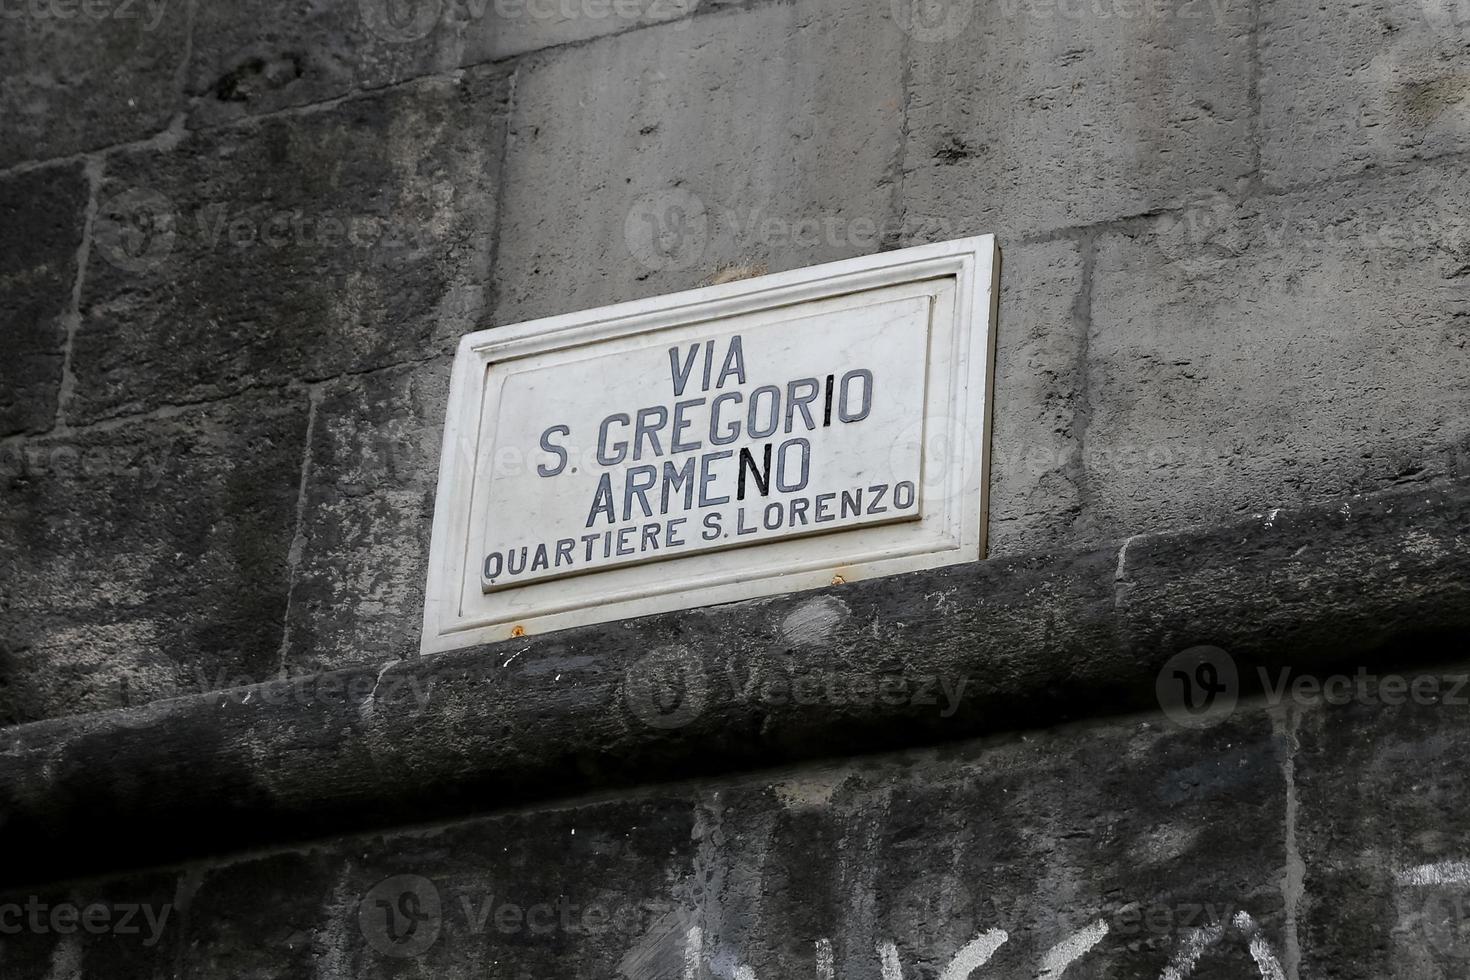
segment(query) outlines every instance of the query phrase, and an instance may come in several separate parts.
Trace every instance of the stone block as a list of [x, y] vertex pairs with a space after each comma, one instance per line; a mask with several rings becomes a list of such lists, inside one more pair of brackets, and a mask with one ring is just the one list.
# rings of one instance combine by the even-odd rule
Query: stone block
[[0, 656], [0, 719], [13, 723], [94, 711], [266, 679], [278, 672], [288, 579], [287, 558], [294, 529], [307, 411], [306, 396], [273, 394], [225, 402], [175, 415], [6, 444], [0, 512], [0, 582], [4, 582]]
[[0, 34], [0, 119], [4, 119], [4, 139], [0, 141], [0, 168], [31, 160], [45, 160], [149, 137], [164, 130], [184, 103], [177, 78], [188, 49], [189, 4], [172, 0], [90, 0], [86, 2], [26, 2], [6, 7], [4, 31]]
[[191, 977], [317, 969], [327, 976], [466, 975], [492, 967], [497, 975], [652, 980], [809, 976], [873, 980], [951, 975], [967, 966], [995, 977], [1152, 975], [1280, 976], [1284, 956], [1285, 799], [1279, 742], [1267, 714], [1255, 705], [1204, 731], [1174, 727], [1163, 719], [1110, 722], [1010, 739], [737, 777], [419, 828], [341, 838], [307, 849], [252, 856], [204, 870], [191, 906], [184, 962]]
[[1093, 411], [1085, 434], [1089, 525], [1111, 537], [1238, 516], [1270, 515], [1272, 508], [1449, 474], [1461, 465], [1470, 434], [1470, 337], [1464, 327], [1470, 312], [1470, 231], [1459, 204], [1470, 194], [1470, 173], [1447, 165], [1392, 179], [1370, 180], [1238, 205], [1220, 197], [1156, 222], [1147, 232], [1106, 234], [1099, 241], [1092, 308], [1087, 395]]
[[6, 310], [5, 357], [0, 362], [0, 436], [45, 431], [54, 423], [63, 367], [67, 315], [70, 310], [89, 192], [88, 181], [80, 165], [64, 165], [19, 173], [0, 180], [0, 307]]
[[[1294, 695], [1295, 739], [1300, 745], [1294, 761], [1297, 816], [1295, 835], [1300, 860], [1302, 975], [1333, 975], [1348, 980], [1455, 976], [1470, 957], [1470, 879], [1467, 875], [1464, 757], [1470, 746], [1465, 720], [1470, 686], [1463, 671], [1349, 670], [1316, 677], [1317, 686]], [[1418, 651], [1404, 648], [1406, 666]]]
[[293, 591], [288, 659], [293, 669], [315, 671], [364, 662], [382, 662], [418, 653], [429, 545], [450, 366], [446, 358], [417, 366], [374, 373], [330, 383], [316, 412], [304, 510], [301, 555]]
[[1465, 42], [1470, 28], [1470, 4], [1462, 0], [1419, 0], [1403, 3], [1377, 1], [1330, 8], [1312, 0], [1287, 0], [1263, 5], [1260, 43], [1261, 81], [1262, 176], [1268, 184], [1284, 189], [1470, 148], [1470, 51]]
[[321, 101], [552, 46], [576, 42], [691, 15], [699, 0], [409, 0], [361, 0], [284, 8], [267, 2], [201, 6], [196, 13], [188, 81], [191, 121], [198, 126]]
[[1082, 250], [1076, 242], [1059, 241], [1044, 244], [1012, 246], [1003, 251], [995, 368], [988, 554], [995, 558], [1077, 545], [1070, 532], [1080, 509], [1080, 445], [1075, 431], [1085, 408], [1079, 394], [1086, 372], [1084, 342], [1087, 328], [1079, 306], [1087, 289]]
[[436, 976], [494, 973], [516, 976], [556, 976], [590, 980], [617, 976], [647, 931], [668, 927], [660, 921], [678, 904], [672, 892], [672, 869], [687, 864], [692, 848], [691, 807], [682, 800], [654, 798], [472, 820], [428, 833], [348, 839], [307, 851], [254, 857], [206, 873], [193, 902], [189, 946], [182, 959], [190, 977], [238, 977], [255, 973], [368, 977], [405, 976], [422, 969]]
[[90, 421], [169, 404], [193, 403], [298, 379], [315, 380], [415, 360], [480, 325], [494, 227], [505, 80], [497, 70], [411, 85], [310, 113], [277, 116], [255, 125], [196, 134], [169, 151], [140, 151], [108, 160], [74, 360], [78, 385], [69, 420]]
[[187, 900], [181, 902], [180, 875], [164, 872], [145, 872], [118, 879], [47, 885], [0, 895], [0, 914], [5, 922], [0, 934], [0, 949], [9, 975], [31, 977], [130, 978], [167, 975], [182, 947]]
[[1233, 187], [1253, 170], [1250, 136], [1250, 5], [1199, 0], [1009, 0], [992, 6], [965, 0], [920, 4], [902, 21], [912, 34], [903, 191], [905, 222], [911, 225], [942, 224], [952, 232], [945, 237], [988, 232], [1010, 237], [1087, 224], [1169, 208], [1200, 191]]
[[901, 134], [901, 39], [885, 1], [805, 0], [708, 14], [532, 57], [519, 76], [504, 180], [517, 191], [506, 198], [496, 267], [497, 322], [506, 323], [686, 288], [730, 277], [792, 268], [879, 250], [893, 215], [894, 149]]

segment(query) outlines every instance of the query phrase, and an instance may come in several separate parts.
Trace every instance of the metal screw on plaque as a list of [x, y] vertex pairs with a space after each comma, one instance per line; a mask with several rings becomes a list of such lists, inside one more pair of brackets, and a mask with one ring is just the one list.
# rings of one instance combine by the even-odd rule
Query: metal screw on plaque
[[703, 201], [695, 195], [681, 188], [670, 191], [644, 195], [636, 200], [626, 216], [624, 230], [625, 242], [634, 258], [647, 268], [654, 271], [668, 270], [677, 271], [692, 267], [701, 259], [707, 242], [708, 216]]
[[703, 670], [693, 654], [683, 648], [671, 647], [650, 652], [628, 668], [625, 674], [624, 698], [632, 714], [649, 727], [668, 730], [683, 727], [698, 718], [705, 708], [708, 698], [708, 684]]
[[976, 0], [891, 0], [893, 16], [901, 30], [919, 42], [930, 43], [951, 40], [959, 36], [974, 17]]
[[418, 875], [407, 874], [390, 877], [378, 883], [365, 894], [360, 902], [358, 916], [361, 933], [370, 946], [383, 955], [398, 958], [417, 956], [427, 951], [438, 938], [442, 925], [441, 902], [439, 892], [431, 880]]
[[1198, 729], [1211, 727], [1228, 718], [1235, 708], [1239, 695], [1239, 678], [1234, 659], [1220, 647], [1201, 645], [1189, 648], [1176, 654], [1167, 661], [1156, 678], [1156, 696], [1167, 718], [1182, 727]]
[[405, 43], [420, 40], [428, 35], [440, 20], [443, 10], [443, 0], [359, 0], [359, 8], [364, 23], [372, 33], [381, 39], [393, 43]]
[[156, 267], [168, 257], [174, 247], [176, 214], [172, 204], [164, 195], [151, 190], [133, 189], [114, 196], [99, 206], [93, 230], [93, 242], [99, 255], [115, 267], [128, 272], [144, 272]]

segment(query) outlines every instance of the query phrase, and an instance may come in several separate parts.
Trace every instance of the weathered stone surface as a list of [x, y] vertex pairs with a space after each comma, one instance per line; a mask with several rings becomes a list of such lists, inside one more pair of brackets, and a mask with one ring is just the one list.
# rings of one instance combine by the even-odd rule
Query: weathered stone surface
[[[493, 235], [505, 78], [497, 70], [407, 86], [315, 112], [271, 118], [259, 124], [191, 136], [171, 151], [124, 153], [109, 161], [97, 222], [96, 249], [83, 300], [83, 324], [74, 349], [77, 389], [71, 420], [85, 421], [156, 406], [217, 398], [239, 390], [422, 359], [444, 342], [479, 326]], [[154, 215], [142, 232], [129, 223]]]
[[188, 83], [192, 122], [199, 125], [320, 101], [417, 77], [692, 15], [699, 0], [410, 0], [358, 0], [351, 2], [285, 8], [269, 3], [202, 5], [196, 16]]
[[177, 77], [187, 52], [188, 4], [166, 0], [95, 0], [89, 3], [24, 3], [7, 6], [0, 42], [0, 119], [4, 119], [4, 139], [0, 141], [0, 168], [29, 160], [42, 160], [148, 137], [163, 130], [183, 105]]
[[[1459, 490], [1413, 486], [1397, 492], [1346, 498], [1339, 507], [1275, 508], [1251, 520], [1183, 534], [1145, 535], [1128, 541], [1120, 553], [1117, 575], [1120, 628], [1130, 649], [1165, 654], [1203, 643], [1223, 648], [1239, 661], [1248, 681], [1253, 665], [1299, 664], [1305, 654], [1315, 650], [1329, 661], [1370, 662], [1407, 637], [1418, 637], [1419, 649], [1410, 656], [1423, 661], [1458, 656], [1457, 639], [1470, 622], [1470, 583], [1464, 575], [1470, 548], [1458, 532], [1442, 534], [1446, 504]], [[1386, 575], [1393, 577], [1392, 601], [1381, 606], [1359, 598], [1373, 580]], [[1321, 608], [1342, 606], [1330, 619], [1319, 616]]]
[[350, 858], [333, 868], [319, 854], [286, 852], [194, 871], [187, 880], [188, 904], [182, 955], [174, 964], [191, 977], [296, 976], [345, 976], [339, 970], [345, 940], [361, 941], [360, 937], [322, 928], [324, 916], [342, 913], [344, 886], [353, 879], [354, 861]]
[[[1303, 688], [1293, 697], [1299, 748], [1294, 760], [1297, 813], [1294, 842], [1300, 855], [1302, 976], [1330, 974], [1350, 980], [1457, 976], [1470, 954], [1470, 881], [1466, 875], [1466, 759], [1470, 685], [1463, 672], [1413, 671], [1407, 661], [1363, 675], [1351, 668], [1318, 680], [1328, 686]], [[1303, 680], [1291, 675], [1289, 691]], [[1419, 652], [1406, 645], [1406, 659]]]
[[[921, 980], [993, 977], [1455, 977], [1468, 958], [1464, 689], [1445, 683], [1433, 704], [1270, 705], [1251, 698], [1199, 731], [1154, 710], [1181, 647], [1219, 643], [1240, 674], [1225, 703], [1265, 685], [1256, 668], [1399, 670], [1416, 661], [1464, 664], [1470, 608], [1470, 412], [1466, 230], [1464, 1], [1317, 8], [1307, 3], [805, 0], [689, 5], [392, 0], [299, 5], [168, 3], [157, 31], [34, 14], [82, 8], [49, 0], [0, 10], [0, 167], [156, 135], [182, 111], [199, 131], [108, 154], [77, 339], [69, 429], [50, 435], [87, 181], [71, 163], [0, 175], [0, 299], [10, 352], [0, 368], [0, 723], [19, 722], [0, 743], [0, 880], [68, 882], [0, 896], [0, 967], [7, 976], [570, 976], [582, 980]], [[449, 342], [466, 329], [985, 230], [1004, 247], [989, 563], [601, 626], [392, 664], [415, 644]], [[4, 927], [33, 893], [48, 901], [174, 904], [162, 940]], [[496, 911], [562, 899], [614, 913], [606, 931], [501, 927]], [[358, 217], [425, 232], [402, 247], [350, 247], [318, 238], [324, 220]], [[992, 928], [1006, 933], [985, 966], [945, 971], [965, 945]], [[179, 859], [191, 866], [98, 884], [82, 875]], [[441, 899], [436, 923], [391, 880], [404, 874]], [[805, 761], [942, 741], [944, 748], [814, 764]], [[420, 76], [549, 46], [518, 64]], [[285, 668], [303, 677], [207, 696]], [[512, 71], [518, 74], [511, 144], [502, 139]]]
[[39, 169], [0, 179], [0, 308], [5, 310], [4, 358], [0, 358], [0, 436], [48, 430], [54, 422], [63, 366], [67, 314], [77, 271], [77, 255], [84, 229], [89, 185], [80, 165]]
[[[429, 26], [427, 15], [442, 5], [436, 0], [400, 5], [404, 31], [394, 32], [391, 20], [382, 19], [383, 36], [379, 36], [364, 18], [364, 11], [375, 8], [384, 12], [391, 5], [375, 0], [282, 8], [271, 4], [247, 3], [203, 6], [196, 15], [195, 38], [187, 75], [190, 121], [197, 126], [319, 102], [458, 67], [454, 44], [434, 44], [445, 32], [442, 22]], [[428, 37], [412, 38], [421, 25], [430, 28]], [[419, 12], [425, 15], [424, 25], [417, 22]]]
[[950, 749], [754, 779], [710, 794], [699, 829], [700, 847], [693, 873], [712, 884], [692, 919], [703, 927], [702, 950], [716, 976], [721, 954], [750, 967], [756, 977], [822, 976], [817, 944], [829, 939], [836, 975], [877, 979], [884, 948], [891, 946], [903, 976], [941, 975], [978, 936], [999, 944], [981, 969], [984, 976], [1031, 978], [1044, 974], [1048, 952], [1071, 941], [1079, 960], [1068, 972], [1083, 976], [1158, 976], [1199, 927], [1222, 923], [1226, 934], [1203, 949], [1197, 977], [1251, 969], [1246, 936], [1230, 922], [1241, 911], [1279, 957], [1282, 899], [1278, 884], [1284, 854], [1280, 829], [1285, 800], [1268, 720], [1255, 709], [1210, 732], [1185, 732], [1155, 720], [1046, 732]]
[[[451, 816], [593, 790], [937, 741], [1159, 703], [1179, 648], [1212, 642], [1239, 654], [1242, 675], [1255, 663], [1312, 668], [1348, 657], [1364, 664], [1392, 662], [1410, 631], [1433, 638], [1428, 656], [1461, 649], [1470, 633], [1470, 551], [1461, 539], [1470, 508], [1470, 485], [1432, 493], [1418, 487], [1353, 502], [1354, 520], [1336, 522], [1337, 503], [1306, 512], [1263, 533], [1258, 522], [1150, 537], [1091, 552], [992, 561], [845, 585], [836, 589], [577, 629], [391, 664], [352, 669], [14, 729], [0, 752], [0, 797], [11, 802], [0, 843], [16, 856], [1, 872], [17, 880], [250, 845]], [[131, 844], [125, 855], [78, 832], [77, 823], [102, 810]], [[1320, 563], [1302, 571], [1309, 550]]]
[[684, 879], [695, 849], [693, 801], [646, 797], [478, 820], [425, 832], [336, 842], [310, 851], [254, 858], [205, 872], [193, 899], [184, 965], [189, 977], [226, 978], [260, 974], [384, 977], [419, 969], [440, 977], [491, 970], [499, 976], [617, 977], [620, 960], [695, 886]]
[[417, 653], [422, 626], [423, 599], [440, 448], [450, 372], [447, 358], [417, 366], [369, 374], [330, 383], [316, 412], [303, 519], [301, 556], [293, 587], [288, 658], [291, 669], [309, 672], [363, 662], [380, 663]]
[[883, 1], [806, 0], [696, 17], [534, 57], [519, 74], [504, 181], [517, 192], [506, 197], [496, 268], [497, 322], [506, 323], [696, 286], [719, 277], [780, 270], [876, 251], [893, 219], [894, 150], [901, 128], [900, 36]]
[[165, 976], [181, 952], [187, 901], [181, 898], [178, 873], [154, 872], [118, 880], [81, 882], [0, 895], [0, 953], [9, 977], [85, 977], [94, 980]]
[[[1032, 733], [1024, 737], [688, 785], [372, 836], [339, 838], [307, 848], [196, 864], [181, 882], [175, 968], [188, 977], [472, 975], [667, 978], [842, 976], [867, 980], [938, 975], [957, 958], [987, 959], [983, 975], [1033, 980], [1059, 948], [1073, 951], [1072, 976], [1157, 976], [1197, 945], [1196, 977], [1252, 976], [1253, 962], [1282, 962], [1286, 798], [1279, 749], [1266, 713], [1256, 706], [1205, 732], [1174, 728], [1158, 716]], [[996, 946], [987, 958], [968, 945], [982, 935]], [[1196, 929], [1220, 932], [1199, 942]]]
[[943, 227], [946, 237], [993, 231], [1007, 237], [1097, 222], [1171, 207], [1200, 191], [1231, 187], [1250, 173], [1250, 6], [1236, 3], [1080, 3], [1016, 0], [995, 6], [959, 0], [919, 5], [904, 21], [912, 35], [902, 204], [907, 225]]
[[1399, 178], [1361, 182], [1236, 206], [1215, 198], [1139, 232], [1108, 234], [1099, 239], [1088, 349], [1090, 422], [1084, 434], [1088, 493], [1083, 518], [1108, 537], [1247, 514], [1268, 514], [1273, 508], [1443, 475], [1462, 467], [1470, 436], [1470, 337], [1464, 325], [1470, 314], [1470, 231], [1460, 204], [1470, 193], [1470, 174], [1455, 164]]
[[1470, 51], [1465, 42], [1470, 26], [1470, 6], [1459, 0], [1420, 0], [1406, 4], [1376, 0], [1325, 10], [1316, 0], [1290, 0], [1261, 7], [1261, 83], [1262, 175], [1269, 184], [1286, 187], [1470, 148]]
[[287, 567], [306, 426], [306, 396], [244, 398], [172, 416], [7, 445], [0, 525], [0, 575], [5, 613], [0, 626], [0, 718], [9, 723], [94, 711], [228, 685], [235, 676], [258, 680], [277, 671], [288, 578]]
[[1071, 529], [1080, 507], [1080, 445], [1075, 433], [1087, 410], [1081, 396], [1086, 369], [1084, 347], [1087, 326], [1079, 307], [1087, 292], [1082, 251], [1074, 241], [1010, 247], [1003, 253], [995, 367], [988, 553], [992, 558], [1041, 551], [1053, 545], [1077, 545]]

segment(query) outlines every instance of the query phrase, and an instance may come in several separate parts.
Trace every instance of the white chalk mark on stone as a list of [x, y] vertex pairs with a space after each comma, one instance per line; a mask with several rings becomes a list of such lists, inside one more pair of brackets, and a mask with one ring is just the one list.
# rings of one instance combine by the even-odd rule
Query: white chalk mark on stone
[[933, 603], [936, 611], [942, 615], [948, 615], [955, 611], [957, 604], [956, 598], [958, 594], [958, 588], [951, 588], [925, 594], [925, 601]]
[[1180, 948], [1165, 968], [1161, 975], [1161, 980], [1182, 980], [1190, 975], [1194, 967], [1205, 949], [1219, 941], [1223, 935], [1223, 926], [1216, 924], [1200, 928], [1187, 930], [1183, 937]]
[[1008, 940], [1008, 933], [1002, 929], [995, 929], [983, 933], [973, 939], [958, 951], [940, 975], [939, 980], [966, 980], [974, 970], [986, 963], [1000, 946]]
[[850, 615], [850, 610], [844, 602], [834, 597], [821, 597], [804, 603], [787, 615], [783, 621], [781, 630], [784, 641], [794, 646], [824, 645], [830, 641], [833, 633]]
[[1049, 949], [1042, 958], [1039, 976], [1042, 980], [1054, 980], [1073, 962], [1097, 945], [1108, 932], [1108, 925], [1104, 920], [1101, 919], [1067, 937]]
[[694, 980], [698, 977], [700, 964], [702, 957], [703, 937], [702, 928], [698, 925], [691, 925], [687, 932], [684, 953], [684, 959], [683, 980]]
[[1125, 539], [1119, 550], [1115, 572], [1115, 582], [1121, 582], [1125, 580], [1126, 576], [1126, 558], [1129, 547], [1133, 540], [1139, 535], [1134, 535]]
[[1284, 971], [1273, 950], [1263, 936], [1258, 933], [1250, 938], [1249, 946], [1250, 952], [1257, 965], [1263, 980], [1285, 980]]
[[834, 963], [832, 946], [830, 938], [821, 938], [815, 941], [817, 976], [818, 980], [834, 980]]
[[1470, 861], [1446, 861], [1421, 865], [1398, 872], [1396, 876], [1397, 883], [1401, 885], [1427, 886], [1470, 883]]
[[880, 959], [882, 980], [902, 980], [902, 973], [895, 945], [891, 942], [877, 944], [877, 951]]
[[752, 967], [737, 961], [735, 952], [727, 948], [721, 947], [711, 957], [709, 962], [711, 974], [730, 980], [758, 980]]
[[1263, 980], [1285, 980], [1284, 970], [1274, 952], [1260, 931], [1258, 926], [1247, 912], [1242, 910], [1236, 913], [1233, 920], [1235, 926], [1248, 936], [1250, 953], [1257, 966]]

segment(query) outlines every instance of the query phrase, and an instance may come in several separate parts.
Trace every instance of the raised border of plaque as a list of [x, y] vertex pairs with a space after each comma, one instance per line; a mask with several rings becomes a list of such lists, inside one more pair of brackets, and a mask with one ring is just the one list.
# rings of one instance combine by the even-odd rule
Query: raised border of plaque
[[[461, 338], [453, 365], [434, 514], [421, 649], [428, 653], [576, 626], [818, 588], [984, 558], [999, 256], [994, 237], [987, 235], [872, 255], [480, 331]], [[648, 532], [627, 530], [657, 493], [635, 494], [641, 475], [624, 483], [637, 449], [647, 450], [646, 470], [675, 457], [679, 433], [716, 432], [705, 412], [724, 386], [747, 394], [774, 381], [769, 420], [781, 475], [766, 458], [763, 488], [752, 444], [698, 455], [719, 458], [693, 506]], [[847, 510], [843, 489], [888, 486], [879, 516]], [[743, 509], [732, 501], [737, 463], [742, 496], [748, 487], [769, 493]], [[789, 365], [813, 376], [798, 383], [771, 374]], [[553, 555], [570, 537], [566, 567], [533, 554]], [[815, 429], [803, 440], [802, 426], [834, 425], [834, 415], [851, 429]], [[784, 395], [787, 403], [785, 441], [775, 400]], [[732, 337], [745, 337], [743, 356], [731, 360]], [[828, 480], [792, 494], [800, 479]], [[776, 510], [776, 531], [760, 526]], [[793, 501], [805, 499], [798, 527]], [[721, 407], [734, 420], [732, 394]], [[861, 423], [867, 397], [873, 422]], [[812, 518], [825, 503], [826, 523]]]

